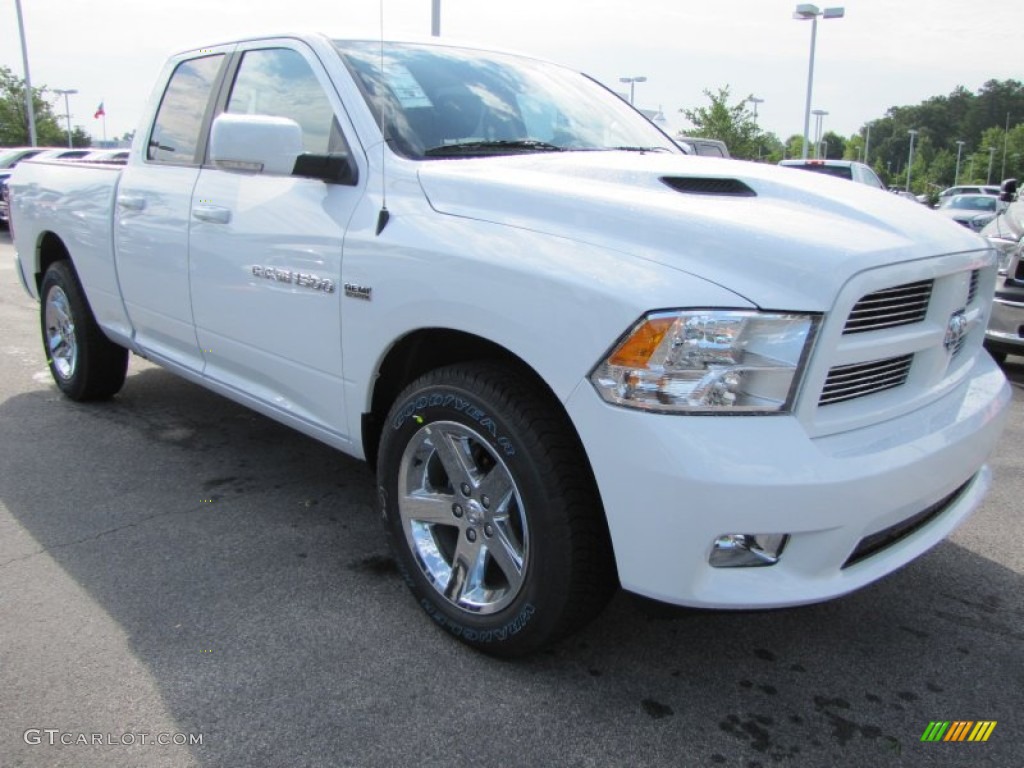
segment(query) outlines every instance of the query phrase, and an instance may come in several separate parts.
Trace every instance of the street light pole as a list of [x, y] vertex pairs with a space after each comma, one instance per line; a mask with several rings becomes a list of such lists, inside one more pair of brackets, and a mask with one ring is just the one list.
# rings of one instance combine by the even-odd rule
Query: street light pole
[[74, 95], [78, 93], [77, 89], [53, 89], [53, 93], [64, 96], [65, 104], [65, 110], [67, 126], [68, 147], [72, 149], [72, 134], [69, 105], [69, 95]]
[[757, 144], [758, 160], [761, 161], [761, 151], [760, 132], [757, 124], [758, 112], [758, 105], [764, 103], [764, 99], [752, 95], [748, 97], [747, 101], [753, 104], [753, 115], [757, 137]]
[[764, 102], [766, 100], [751, 95], [747, 100], [748, 102], [753, 104], [753, 116], [756, 127], [758, 115], [758, 105]]
[[990, 147], [986, 149], [990, 154], [987, 176], [986, 184], [991, 184], [992, 167], [993, 165], [994, 155], [996, 151], [996, 147]]
[[1003, 180], [1006, 178], [1006, 164], [1010, 114], [1008, 111], [1006, 117], [1006, 122], [1004, 132], [1004, 136], [1001, 172], [1000, 179]]
[[820, 146], [822, 138], [823, 126], [823, 117], [829, 114], [826, 110], [818, 109], [812, 111], [816, 118], [814, 139], [815, 149], [815, 158], [820, 160]]
[[869, 157], [870, 138], [871, 132], [871, 125], [869, 122], [866, 127], [866, 136], [864, 148], [864, 153], [863, 162], [868, 165], [870, 165], [868, 157]]
[[440, 36], [440, 26], [441, 4], [441, 0], [432, 0], [432, 16], [431, 33], [434, 38]]
[[647, 76], [636, 76], [634, 77], [620, 77], [620, 83], [628, 83], [630, 86], [630, 97], [629, 101], [631, 105], [634, 104], [635, 92], [635, 83], [643, 83], [647, 81]]
[[910, 193], [912, 164], [913, 160], [914, 142], [915, 138], [918, 133], [917, 130], [912, 129], [907, 132], [910, 136], [910, 144], [907, 170], [906, 191]]
[[955, 175], [954, 186], [958, 185], [962, 150], [965, 142], [959, 139], [956, 143], [958, 147], [958, 151], [957, 158]]
[[846, 10], [842, 7], [827, 8], [823, 11], [813, 4], [798, 4], [792, 18], [799, 20], [812, 20], [812, 27], [804, 121], [802, 157], [807, 160], [809, 151], [808, 138], [810, 121], [816, 41], [817, 20], [820, 15], [826, 19], [843, 17]]
[[23, 62], [25, 89], [25, 98], [30, 146], [37, 147], [37, 137], [35, 119], [33, 91], [31, 82], [23, 17], [20, 0], [15, 0]]

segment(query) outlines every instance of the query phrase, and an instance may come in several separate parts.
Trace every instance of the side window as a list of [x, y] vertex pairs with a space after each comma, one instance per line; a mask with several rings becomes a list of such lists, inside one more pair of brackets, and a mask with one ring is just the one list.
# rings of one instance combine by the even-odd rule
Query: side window
[[192, 165], [196, 163], [195, 155], [199, 143], [203, 119], [218, 72], [224, 57], [220, 54], [185, 61], [178, 65], [172, 74], [158, 109], [147, 147], [147, 159], [154, 162], [176, 165]]
[[869, 168], [864, 168], [864, 175], [867, 183], [884, 190], [885, 186], [873, 171]]
[[253, 50], [245, 52], [234, 83], [227, 109], [229, 113], [255, 114], [289, 118], [299, 124], [303, 132], [303, 145], [306, 152], [323, 154], [348, 151], [331, 105], [314, 73], [304, 58], [297, 51], [282, 48]]

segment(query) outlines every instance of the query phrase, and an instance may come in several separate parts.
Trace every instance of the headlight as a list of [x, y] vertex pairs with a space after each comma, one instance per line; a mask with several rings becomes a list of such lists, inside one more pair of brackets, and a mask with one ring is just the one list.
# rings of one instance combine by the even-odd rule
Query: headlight
[[990, 245], [998, 251], [998, 270], [1000, 275], [1006, 275], [1014, 253], [1020, 244], [1019, 241], [998, 237], [988, 237]]
[[819, 317], [805, 314], [781, 314], [750, 311], [692, 310], [650, 313], [641, 320], [591, 373], [590, 380], [605, 401], [624, 406], [667, 413], [784, 412], [791, 410], [802, 368], [815, 334]]
[[970, 221], [971, 227], [976, 231], [980, 232], [983, 228], [995, 219], [997, 215], [996, 213], [984, 213], [974, 216]]

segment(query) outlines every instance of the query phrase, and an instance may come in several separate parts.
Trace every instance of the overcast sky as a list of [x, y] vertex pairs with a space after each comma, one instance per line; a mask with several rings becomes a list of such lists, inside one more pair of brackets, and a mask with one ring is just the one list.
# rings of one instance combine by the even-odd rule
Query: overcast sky
[[[759, 107], [759, 123], [782, 138], [802, 131], [811, 24], [791, 19], [796, 3], [777, 0], [635, 0], [631, 3], [602, 0], [442, 0], [442, 34], [447, 38], [527, 53], [569, 65], [613, 86], [621, 76], [647, 76], [648, 82], [636, 86], [637, 107], [662, 109], [675, 128], [688, 127], [678, 109], [708, 104], [702, 90], [728, 85], [736, 99], [752, 94], [765, 100]], [[108, 135], [112, 138], [135, 127], [156, 75], [168, 53], [252, 33], [313, 29], [336, 35], [377, 29], [380, 12], [377, 0], [176, 0], [167, 3], [136, 0], [22, 0], [33, 85], [79, 90], [71, 99], [72, 121], [102, 139], [102, 122], [92, 117], [99, 102], [105, 103]], [[915, 104], [931, 96], [948, 94], [959, 84], [976, 91], [987, 79], [1024, 79], [1024, 0], [848, 0], [845, 18], [819, 22], [813, 107], [828, 110], [823, 128], [849, 135], [893, 105]], [[384, 29], [387, 37], [429, 37], [431, 0], [384, 0]], [[0, 0], [0, 63], [23, 75], [14, 0]]]

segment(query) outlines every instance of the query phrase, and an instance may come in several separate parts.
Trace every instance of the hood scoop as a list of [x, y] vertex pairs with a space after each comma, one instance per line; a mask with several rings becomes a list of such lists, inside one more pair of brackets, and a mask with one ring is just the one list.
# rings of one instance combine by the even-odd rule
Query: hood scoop
[[675, 190], [683, 193], [716, 196], [750, 197], [756, 196], [756, 192], [740, 180], [731, 178], [709, 177], [663, 177], [659, 179], [665, 184]]

